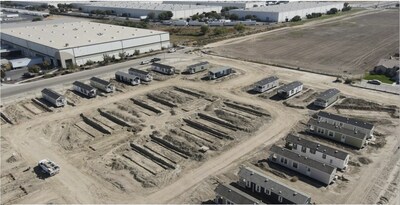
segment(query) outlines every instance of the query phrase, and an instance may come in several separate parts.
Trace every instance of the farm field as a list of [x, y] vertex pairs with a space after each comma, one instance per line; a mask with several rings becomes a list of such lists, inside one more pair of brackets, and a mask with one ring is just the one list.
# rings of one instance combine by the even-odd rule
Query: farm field
[[229, 57], [258, 62], [288, 66], [301, 69], [337, 75], [354, 75], [359, 76], [365, 73], [365, 71], [372, 69], [380, 59], [392, 55], [399, 50], [399, 15], [398, 10], [382, 10], [378, 11], [368, 11], [356, 16], [344, 17], [336, 21], [332, 21], [328, 23], [302, 26], [274, 31], [253, 37], [249, 36], [237, 41], [231, 40], [226, 43], [220, 42], [209, 45], [216, 54]]

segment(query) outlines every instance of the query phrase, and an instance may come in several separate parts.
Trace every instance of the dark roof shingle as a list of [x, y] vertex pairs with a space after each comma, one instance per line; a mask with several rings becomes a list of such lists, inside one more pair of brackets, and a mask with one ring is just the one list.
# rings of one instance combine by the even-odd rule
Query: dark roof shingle
[[304, 84], [303, 83], [299, 81], [296, 81], [292, 82], [283, 86], [282, 85], [279, 89], [278, 87], [278, 91], [281, 90], [286, 91], [284, 92], [289, 92], [289, 91], [294, 89], [295, 88], [300, 86]]
[[202, 62], [191, 65], [187, 66], [190, 68], [200, 66], [209, 64], [209, 62], [205, 61], [203, 62]]
[[146, 71], [133, 68], [129, 68], [129, 71], [135, 72], [139, 74], [146, 75], [148, 75], [150, 73]]
[[353, 118], [344, 117], [339, 115], [334, 114], [322, 111], [320, 111], [317, 115], [321, 117], [322, 117], [338, 121], [344, 123], [359, 127], [367, 129], [371, 129], [375, 126], [373, 124], [369, 123]]
[[259, 200], [240, 190], [228, 184], [220, 184], [216, 187], [215, 192], [218, 194], [224, 197], [235, 204], [253, 204], [257, 203], [259, 204], [263, 203]]
[[74, 83], [73, 81], [73, 85], [77, 86], [86, 90], [91, 90], [96, 89], [91, 86], [86, 84], [79, 81], [75, 81]]
[[279, 79], [279, 78], [275, 76], [271, 76], [266, 78], [265, 78], [255, 83], [256, 86], [262, 86], [275, 81]]
[[326, 90], [319, 95], [318, 94], [317, 99], [325, 100], [326, 101], [328, 100], [339, 93], [341, 92], [337, 89], [333, 88], [331, 89]]
[[111, 83], [107, 81], [96, 77], [92, 77], [91, 79], [90, 77], [90, 81], [93, 81], [105, 86], [107, 86], [111, 84]]
[[64, 96], [60, 94], [51, 89], [45, 88], [41, 91], [41, 92], [53, 99], [57, 99], [61, 97], [62, 97]]
[[337, 126], [330, 124], [326, 122], [321, 122], [317, 120], [313, 119], [310, 119], [308, 123], [310, 125], [318, 126], [319, 127], [329, 130], [341, 133], [347, 136], [348, 136], [364, 140], [367, 136], [368, 135], [362, 132], [357, 132], [353, 130], [342, 127]]
[[167, 65], [158, 63], [152, 63], [153, 66], [155, 66], [168, 69], [174, 69], [174, 67], [172, 66]]

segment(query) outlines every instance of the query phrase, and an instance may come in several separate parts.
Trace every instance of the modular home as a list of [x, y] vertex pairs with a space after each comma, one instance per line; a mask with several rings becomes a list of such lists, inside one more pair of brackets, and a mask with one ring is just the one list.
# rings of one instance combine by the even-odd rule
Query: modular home
[[260, 197], [256, 197], [262, 199], [262, 201], [271, 204], [311, 204], [311, 197], [303, 193], [273, 179], [264, 174], [249, 167], [242, 167], [238, 173], [239, 177], [238, 185]]
[[288, 98], [302, 91], [303, 87], [303, 83], [302, 83], [298, 81], [295, 81], [280, 87], [279, 89], [278, 87], [277, 94], [280, 96], [284, 98]]
[[325, 108], [327, 107], [339, 99], [340, 95], [340, 91], [337, 89], [336, 89], [332, 88], [334, 89], [329, 89], [323, 92], [318, 96], [314, 102], [314, 105], [319, 106]]
[[118, 70], [115, 74], [115, 77], [117, 81], [125, 83], [131, 85], [136, 85], [140, 84], [141, 81], [139, 76], [137, 76], [126, 73], [119, 71]]
[[270, 155], [269, 159], [270, 161], [278, 164], [295, 171], [299, 173], [314, 179], [327, 185], [333, 182], [336, 172], [336, 168], [327, 164], [322, 163], [304, 156], [302, 156], [288, 149], [279, 147], [275, 145], [273, 145], [270, 150], [272, 154]]
[[175, 72], [175, 67], [171, 66], [158, 63], [153, 63], [151, 66], [152, 70], [163, 74], [169, 75], [173, 75]]
[[92, 77], [90, 80], [90, 85], [98, 89], [108, 93], [113, 92], [114, 92], [115, 88], [115, 86], [111, 83], [107, 81], [96, 77]]
[[228, 67], [220, 67], [222, 68], [217, 68], [210, 70], [208, 75], [209, 79], [209, 80], [213, 80], [230, 74], [233, 72], [233, 69]]
[[263, 203], [259, 200], [236, 188], [231, 185], [227, 184], [218, 184], [218, 185], [215, 190], [216, 196], [215, 201], [214, 199], [215, 204], [261, 204]]
[[345, 117], [338, 115], [326, 112], [321, 111], [317, 114], [318, 120], [318, 121], [325, 122], [337, 126], [342, 127], [359, 132], [365, 133], [369, 136], [367, 137], [372, 137], [373, 135], [374, 125], [370, 123], [368, 123], [358, 119]]
[[193, 65], [189, 65], [187, 68], [188, 73], [192, 74], [203, 71], [207, 69], [209, 69], [210, 65], [209, 62], [205, 61], [206, 62], [201, 62]]
[[46, 88], [41, 91], [42, 95], [43, 98], [52, 104], [56, 107], [58, 107], [65, 106], [67, 103], [66, 98], [62, 95], [58, 93], [51, 89]]
[[83, 83], [79, 81], [75, 81], [73, 84], [73, 89], [78, 92], [84, 95], [89, 98], [96, 97], [97, 93], [96, 92], [97, 90], [91, 86]]
[[255, 87], [252, 89], [257, 92], [262, 93], [273, 88], [278, 86], [279, 84], [279, 78], [275, 76], [270, 76], [255, 83]]
[[325, 138], [339, 142], [355, 147], [359, 149], [363, 148], [366, 144], [367, 134], [361, 132], [336, 125], [330, 124], [328, 122], [324, 121], [319, 121], [314, 119], [310, 119], [308, 123], [308, 130], [309, 132], [320, 136]]
[[350, 157], [349, 153], [342, 151], [326, 145], [308, 140], [302, 137], [293, 135], [294, 134], [289, 134], [286, 138], [286, 148], [296, 153], [325, 164], [328, 164], [332, 166], [342, 170], [346, 168]]
[[129, 72], [130, 75], [138, 76], [139, 77], [141, 81], [150, 82], [153, 78], [149, 72], [133, 68], [130, 68], [128, 72]]

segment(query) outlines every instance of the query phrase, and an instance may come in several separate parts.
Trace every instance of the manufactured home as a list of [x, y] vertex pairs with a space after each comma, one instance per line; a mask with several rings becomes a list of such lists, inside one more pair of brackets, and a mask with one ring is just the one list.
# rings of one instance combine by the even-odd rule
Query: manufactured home
[[217, 68], [210, 70], [209, 71], [209, 75], [208, 73], [209, 80], [213, 80], [221, 77], [226, 76], [232, 73], [233, 73], [233, 69], [229, 67], [220, 67], [222, 68]]
[[96, 97], [97, 93], [95, 92], [97, 92], [96, 88], [94, 88], [91, 86], [86, 84], [79, 81], [75, 81], [73, 84], [73, 89], [78, 92], [84, 95], [89, 98]]
[[368, 123], [358, 119], [345, 117], [338, 115], [326, 112], [321, 111], [317, 114], [318, 118], [318, 121], [326, 122], [333, 125], [346, 128], [352, 130], [359, 132], [365, 133], [369, 136], [367, 137], [373, 137], [374, 125], [370, 123]]
[[331, 124], [325, 121], [319, 121], [314, 119], [310, 119], [308, 123], [308, 132], [312, 133], [325, 138], [335, 141], [340, 142], [347, 145], [355, 147], [359, 149], [363, 148], [365, 146], [368, 134], [352, 129], [350, 129], [343, 127]]
[[117, 81], [125, 83], [131, 85], [137, 85], [141, 83], [141, 80], [139, 76], [134, 75], [119, 71], [118, 70], [115, 74], [115, 77]]
[[90, 85], [98, 89], [107, 93], [110, 93], [115, 91], [115, 86], [111, 83], [107, 81], [96, 77], [92, 77], [90, 80]]
[[318, 96], [317, 97], [315, 101], [314, 100], [314, 105], [325, 108], [332, 104], [338, 100], [340, 96], [340, 91], [337, 89], [332, 88], [334, 89], [329, 89], [323, 92]]
[[149, 72], [133, 68], [129, 68], [128, 72], [129, 72], [130, 75], [138, 76], [139, 77], [141, 81], [150, 82], [153, 78], [151, 74]]
[[215, 190], [216, 196], [215, 201], [214, 199], [215, 204], [261, 204], [263, 203], [259, 200], [240, 190], [228, 184], [218, 184], [218, 185]]
[[326, 185], [328, 185], [332, 183], [335, 177], [336, 167], [331, 166], [327, 164], [323, 163], [317, 161], [304, 156], [298, 154], [288, 149], [279, 147], [275, 145], [273, 145], [270, 150], [271, 154], [269, 158], [270, 161], [276, 163], [292, 170], [321, 182]]
[[188, 66], [187, 69], [188, 73], [192, 74], [203, 71], [209, 69], [210, 65], [209, 62], [205, 61], [203, 62], [202, 62]]
[[62, 95], [58, 93], [51, 89], [46, 88], [41, 91], [42, 95], [43, 98], [52, 104], [56, 107], [61, 107], [66, 105], [67, 103], [67, 102], [66, 98]]
[[298, 81], [295, 81], [280, 87], [277, 90], [277, 94], [282, 97], [285, 98], [289, 98], [298, 93], [302, 91], [303, 89], [303, 83], [302, 83]]
[[164, 74], [169, 75], [173, 75], [175, 72], [175, 67], [163, 64], [158, 63], [154, 63], [151, 65], [151, 69], [154, 71]]
[[266, 175], [252, 168], [248, 167], [241, 167], [239, 173], [238, 172], [239, 178], [238, 185], [243, 188], [253, 193], [258, 197], [256, 198], [261, 198], [263, 202], [270, 204], [311, 204], [311, 197], [282, 183], [281, 183]]
[[342, 170], [346, 169], [350, 156], [350, 154], [346, 152], [338, 150], [338, 149], [312, 141], [306, 139], [302, 137], [293, 135], [294, 134], [289, 134], [286, 138], [286, 148], [296, 153], [325, 164], [327, 164]]
[[266, 78], [265, 78], [255, 83], [253, 90], [257, 92], [262, 93], [273, 88], [278, 86], [279, 84], [279, 78], [275, 76], [271, 76]]

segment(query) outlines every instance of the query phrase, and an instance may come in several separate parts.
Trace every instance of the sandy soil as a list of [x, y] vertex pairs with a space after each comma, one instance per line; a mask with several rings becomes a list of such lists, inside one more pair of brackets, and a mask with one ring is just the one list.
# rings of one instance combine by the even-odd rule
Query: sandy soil
[[[286, 82], [297, 80], [304, 82], [306, 87], [317, 91], [333, 87], [340, 89], [344, 96], [361, 98], [388, 105], [399, 105], [398, 96], [372, 91], [359, 89], [346, 85], [333, 83], [335, 78], [297, 71], [285, 70], [275, 67], [212, 56], [202, 56], [196, 53], [189, 55], [182, 54], [182, 58], [189, 62], [208, 61], [213, 64], [231, 66], [240, 71], [234, 78], [226, 78], [217, 83], [210, 81], [186, 81], [182, 75], [163, 81], [152, 82], [148, 85], [128, 87], [110, 97], [80, 100], [76, 106], [68, 106], [54, 113], [45, 112], [34, 115], [19, 104], [1, 111], [11, 116], [17, 109], [21, 113], [14, 117], [17, 121], [16, 125], [2, 124], [2, 146], [6, 141], [10, 149], [18, 154], [27, 167], [33, 168], [40, 159], [49, 158], [61, 166], [61, 173], [51, 178], [39, 179], [34, 172], [28, 172], [25, 178], [15, 183], [15, 187], [24, 184], [35, 186], [35, 191], [29, 191], [23, 196], [13, 195], [6, 199], [2, 199], [2, 203], [165, 203], [191, 202], [200, 204], [199, 200], [210, 199], [216, 177], [227, 172], [229, 181], [240, 163], [256, 156], [273, 143], [278, 141], [297, 126], [298, 122], [306, 120], [313, 111], [287, 107], [281, 101], [267, 100], [243, 91], [243, 88], [269, 75], [276, 75]], [[215, 139], [217, 145], [221, 145], [217, 151], [211, 150], [205, 154], [205, 160], [185, 159], [175, 152], [158, 145], [149, 139], [150, 134], [157, 130], [163, 135], [171, 133], [171, 129], [186, 125], [182, 119], [195, 119], [211, 127], [216, 126], [201, 119], [193, 118], [195, 113], [202, 112], [213, 115], [212, 108], [233, 110], [222, 103], [231, 100], [247, 106], [256, 106], [270, 115], [258, 130], [252, 133], [232, 132], [236, 139], [231, 142], [225, 139]], [[341, 202], [346, 203], [377, 202], [379, 197], [368, 199], [362, 194], [371, 188], [375, 182], [380, 181], [383, 195], [389, 181], [379, 179], [382, 168], [393, 163], [392, 149], [399, 140], [390, 134], [385, 147], [371, 154], [374, 164], [363, 167], [358, 182]], [[159, 94], [172, 86], [176, 86], [198, 92], [202, 97], [196, 97], [186, 94], [179, 94], [174, 90], [165, 97], [179, 106], [172, 107], [150, 100], [148, 94]], [[138, 152], [133, 152], [130, 142], [159, 153], [161, 159], [171, 164], [176, 161], [180, 168], [165, 168], [160, 164], [146, 158]], [[111, 133], [104, 133], [93, 127], [91, 135], [82, 131], [75, 125], [83, 122], [82, 113]], [[100, 115], [98, 108], [111, 111], [119, 112], [118, 117], [124, 119], [131, 127], [117, 125]], [[187, 148], [194, 147], [207, 142], [203, 139], [194, 137], [191, 142], [183, 135], [175, 134], [172, 139], [180, 142]], [[133, 103], [130, 98], [143, 100], [162, 111], [160, 115]], [[4, 163], [2, 157], [2, 170], [5, 175], [13, 172], [11, 163]], [[328, 199], [316, 201], [328, 203], [333, 202], [337, 195], [325, 191]], [[153, 170], [155, 174], [154, 181], [145, 179], [152, 173], [146, 173], [146, 169]], [[259, 119], [242, 111], [236, 110], [238, 116], [246, 116], [255, 119]], [[200, 137], [207, 139], [213, 139], [210, 134], [199, 133]], [[313, 195], [321, 192], [312, 188], [307, 188]], [[135, 164], [135, 159], [144, 163], [143, 168]], [[387, 176], [392, 176], [392, 169], [387, 168]], [[386, 129], [395, 129], [399, 130], [397, 124]], [[10, 193], [2, 185], [2, 193]], [[127, 106], [121, 110], [121, 104]], [[197, 188], [205, 192], [196, 192]], [[12, 156], [8, 153], [1, 156]], [[224, 128], [224, 132], [232, 131]], [[122, 154], [127, 154], [132, 160]]]

